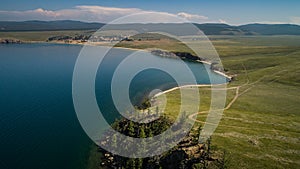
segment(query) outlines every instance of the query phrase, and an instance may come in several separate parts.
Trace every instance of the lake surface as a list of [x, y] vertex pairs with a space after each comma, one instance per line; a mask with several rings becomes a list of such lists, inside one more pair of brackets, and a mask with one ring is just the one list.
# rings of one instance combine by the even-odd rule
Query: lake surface
[[[0, 148], [1, 152], [0, 165], [1, 169], [11, 168], [16, 169], [32, 169], [39, 168], [48, 169], [85, 168], [89, 155], [92, 142], [84, 132], [81, 127], [77, 119], [72, 100], [72, 76], [75, 63], [82, 46], [74, 45], [44, 44], [12, 44], [8, 45], [0, 45], [0, 121], [1, 126], [0, 131]], [[120, 62], [133, 51], [121, 49], [113, 49], [100, 65], [96, 79], [96, 94], [99, 106], [108, 121], [112, 122], [118, 115], [113, 103], [110, 91], [110, 85], [113, 72]], [[133, 80], [129, 92], [132, 103], [137, 103], [152, 90], [157, 88], [165, 90], [176, 86], [176, 83], [172, 77], [166, 73], [155, 69], [150, 69], [139, 73]], [[225, 78], [213, 72], [206, 72], [205, 65], [191, 62], [185, 62], [194, 74], [198, 83], [205, 84], [226, 82]], [[160, 58], [162, 61], [171, 66], [178, 61], [174, 59], [164, 58]], [[149, 57], [150, 53], [145, 53], [145, 57]], [[213, 82], [209, 78], [208, 73], [209, 73]]]

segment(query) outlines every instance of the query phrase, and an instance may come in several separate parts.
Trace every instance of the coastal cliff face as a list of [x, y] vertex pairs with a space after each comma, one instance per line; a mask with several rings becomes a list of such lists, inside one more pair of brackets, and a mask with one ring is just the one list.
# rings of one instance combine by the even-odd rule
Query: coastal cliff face
[[190, 53], [186, 52], [174, 52], [175, 55], [181, 58], [195, 61], [200, 61], [205, 60], [201, 58]]
[[180, 58], [185, 60], [198, 61], [203, 61], [204, 59], [187, 52], [172, 52], [160, 50], [153, 50], [150, 52], [154, 55], [163, 57], [172, 58]]

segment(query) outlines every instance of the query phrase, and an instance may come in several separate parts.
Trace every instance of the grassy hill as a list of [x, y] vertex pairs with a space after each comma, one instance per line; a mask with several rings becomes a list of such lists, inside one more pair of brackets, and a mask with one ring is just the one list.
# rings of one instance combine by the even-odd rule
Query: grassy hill
[[[226, 167], [231, 168], [300, 168], [300, 146], [299, 142], [300, 134], [300, 98], [298, 94], [300, 91], [300, 73], [299, 69], [300, 63], [300, 36], [246, 36], [242, 37], [230, 36], [214, 36], [212, 41], [221, 57], [225, 69], [231, 74], [237, 74], [236, 79], [227, 86], [227, 106], [232, 103], [224, 112], [223, 117], [212, 137], [212, 154], [215, 155], [226, 152]], [[199, 87], [201, 99], [199, 113], [192, 120], [196, 120], [196, 124], [204, 125], [210, 105], [211, 92], [209, 87]], [[168, 102], [164, 112], [172, 117], [176, 117], [179, 109], [180, 101], [180, 92], [176, 90], [166, 94]], [[237, 100], [233, 100], [237, 93]]]
[[245, 25], [239, 26], [240, 29], [257, 33], [261, 35], [300, 35], [300, 31], [299, 30], [300, 26], [296, 25], [288, 24], [247, 24], [249, 25]]
[[[300, 86], [300, 36], [225, 36], [209, 36], [209, 37], [219, 54], [223, 65], [228, 74], [237, 75], [233, 81], [228, 85], [226, 90], [227, 94], [226, 108], [216, 131], [212, 136], [212, 156], [215, 157], [226, 154], [226, 167], [231, 168], [300, 168], [300, 146], [299, 142], [300, 134], [300, 96], [299, 98]], [[188, 119], [196, 122], [195, 126], [204, 125], [211, 102], [211, 87], [199, 87], [200, 103], [199, 112], [194, 113], [195, 115]], [[175, 90], [166, 94], [167, 105], [164, 113], [173, 120], [178, 116], [181, 102], [179, 90]], [[182, 44], [170, 41], [155, 41], [151, 43], [171, 51], [181, 50], [188, 52]], [[120, 43], [119, 46], [134, 48], [146, 48], [151, 41], [139, 41], [133, 42]], [[158, 103], [164, 103], [164, 96], [161, 94], [162, 98], [158, 97]], [[191, 94], [189, 98], [193, 98], [195, 94]]]

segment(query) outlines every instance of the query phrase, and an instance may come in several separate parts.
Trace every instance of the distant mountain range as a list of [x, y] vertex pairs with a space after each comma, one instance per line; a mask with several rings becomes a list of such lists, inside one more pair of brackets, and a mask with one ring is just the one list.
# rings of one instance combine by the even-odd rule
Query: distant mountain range
[[[207, 35], [300, 35], [300, 25], [286, 24], [251, 24], [236, 26], [229, 25], [225, 24], [211, 23], [204, 24], [193, 24], [201, 30]], [[20, 22], [8, 21], [0, 21], [0, 32], [17, 31], [45, 31], [66, 30], [93, 30], [101, 28], [101, 27], [106, 24], [102, 23], [89, 23], [77, 21], [65, 20], [58, 21], [24, 21]], [[163, 26], [174, 30], [174, 24], [161, 24], [149, 24], [154, 28]], [[134, 24], [135, 27], [143, 29], [143, 24]], [[128, 27], [132, 27], [131, 23]]]
[[60, 20], [58, 21], [24, 21], [20, 22], [8, 21], [0, 21], [0, 30], [1, 32], [6, 31], [44, 31], [63, 30], [83, 30], [98, 29], [104, 25], [103, 23], [87, 23], [78, 21], [64, 20]]
[[299, 25], [285, 24], [259, 24], [253, 23], [255, 24], [250, 24], [237, 26], [233, 26], [225, 24], [194, 24], [207, 35], [300, 35], [300, 27]]

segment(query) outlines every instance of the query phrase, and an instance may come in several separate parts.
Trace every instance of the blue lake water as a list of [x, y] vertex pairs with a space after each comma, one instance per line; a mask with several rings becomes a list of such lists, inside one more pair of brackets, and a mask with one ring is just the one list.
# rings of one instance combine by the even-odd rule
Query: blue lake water
[[[75, 63], [82, 46], [74, 45], [42, 44], [13, 44], [9, 45], [0, 45], [0, 122], [1, 126], [0, 131], [0, 151], [1, 149], [0, 166], [1, 169], [20, 169], [33, 169], [37, 168], [50, 169], [83, 168], [86, 166], [92, 142], [83, 131], [77, 119], [72, 100], [72, 76]], [[108, 121], [112, 122], [118, 115], [110, 94], [110, 84], [112, 75], [119, 62], [132, 51], [121, 49], [114, 49], [103, 61], [98, 72], [96, 79], [96, 95], [99, 103], [99, 107]], [[136, 103], [153, 89], [158, 88], [164, 90], [176, 86], [174, 79], [169, 75], [164, 72], [153, 69], [149, 69], [138, 74], [132, 82], [129, 93], [131, 97], [132, 103]], [[196, 77], [197, 83], [206, 84], [212, 83], [209, 78], [208, 73], [213, 77], [213, 83], [223, 83], [227, 80], [214, 72], [207, 72], [203, 64], [190, 62], [186, 62]], [[166, 58], [160, 59], [171, 66], [178, 60]]]

